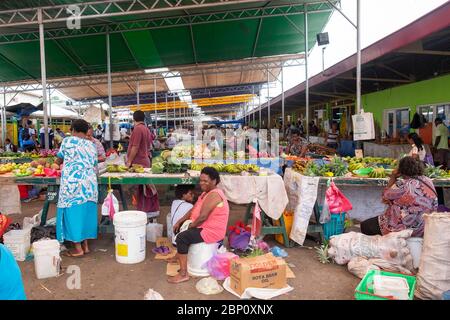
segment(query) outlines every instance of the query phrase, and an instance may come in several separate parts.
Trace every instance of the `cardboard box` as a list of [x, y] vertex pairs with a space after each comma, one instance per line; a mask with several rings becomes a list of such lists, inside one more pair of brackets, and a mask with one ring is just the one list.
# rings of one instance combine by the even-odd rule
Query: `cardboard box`
[[281, 289], [287, 287], [286, 265], [285, 260], [275, 257], [270, 253], [265, 255], [249, 258], [240, 258], [232, 261], [230, 273], [230, 288], [240, 295], [249, 287], [261, 288]]

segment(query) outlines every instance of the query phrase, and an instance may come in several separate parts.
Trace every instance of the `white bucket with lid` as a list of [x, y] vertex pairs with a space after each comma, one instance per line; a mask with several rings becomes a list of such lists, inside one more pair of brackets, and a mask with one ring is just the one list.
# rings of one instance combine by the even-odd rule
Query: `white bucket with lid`
[[374, 293], [381, 296], [388, 297], [392, 297], [399, 300], [409, 300], [409, 287], [408, 283], [405, 278], [379, 275], [375, 275], [373, 278], [374, 282]]
[[200, 242], [202, 243], [193, 244], [189, 246], [188, 257], [188, 272], [193, 276], [202, 277], [206, 277], [210, 275], [208, 270], [204, 264], [209, 261], [217, 252], [218, 248], [218, 243], [214, 243], [208, 244], [204, 242]]
[[409, 247], [411, 254], [413, 258], [413, 265], [415, 269], [419, 269], [420, 259], [422, 250], [423, 242], [423, 238], [416, 237], [413, 237], [406, 239], [407, 245]]
[[21, 261], [25, 261], [27, 255], [30, 249], [30, 235], [31, 229], [26, 229], [22, 230], [11, 230], [4, 234], [3, 237], [4, 241], [4, 245], [11, 251], [16, 260]]
[[43, 240], [34, 242], [32, 246], [33, 250], [34, 258], [35, 269], [36, 275], [38, 279], [43, 279], [53, 277], [57, 277], [60, 272], [60, 264], [61, 260], [60, 255], [60, 243], [56, 240]]
[[115, 214], [114, 217], [113, 222], [115, 229], [115, 243], [116, 261], [125, 264], [130, 264], [139, 263], [145, 260], [146, 250], [146, 232], [147, 216], [145, 212], [137, 211], [123, 211]]

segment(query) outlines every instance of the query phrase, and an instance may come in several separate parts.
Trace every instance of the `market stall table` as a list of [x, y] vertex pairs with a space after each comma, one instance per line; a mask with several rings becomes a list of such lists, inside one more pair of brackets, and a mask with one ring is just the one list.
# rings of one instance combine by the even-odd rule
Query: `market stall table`
[[[323, 232], [322, 227], [319, 222], [320, 213], [323, 202], [328, 181], [332, 180], [350, 201], [354, 209], [347, 213], [349, 218], [361, 221], [377, 216], [383, 213], [386, 207], [381, 201], [381, 195], [389, 180], [388, 178], [378, 179], [354, 177], [336, 177], [334, 178], [320, 177], [318, 183], [318, 189], [313, 212], [316, 219], [316, 224], [308, 226], [308, 234], [313, 233], [318, 233], [323, 241]], [[294, 212], [296, 207], [301, 203], [302, 195], [298, 187], [305, 176], [304, 176], [290, 168], [287, 168], [285, 173], [284, 180], [289, 200], [287, 210]], [[450, 179], [433, 179], [433, 183], [435, 187], [450, 188]]]

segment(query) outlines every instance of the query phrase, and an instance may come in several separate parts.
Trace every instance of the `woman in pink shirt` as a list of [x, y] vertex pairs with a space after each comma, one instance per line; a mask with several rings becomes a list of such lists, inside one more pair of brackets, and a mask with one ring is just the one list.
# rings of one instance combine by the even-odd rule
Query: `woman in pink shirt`
[[214, 168], [206, 167], [201, 171], [200, 180], [200, 186], [203, 192], [194, 206], [189, 212], [174, 225], [174, 233], [177, 233], [184, 222], [188, 219], [192, 221], [187, 230], [178, 234], [176, 238], [177, 250], [177, 254], [176, 258], [180, 264], [180, 271], [176, 276], [167, 278], [169, 283], [181, 283], [189, 280], [187, 268], [187, 256], [190, 245], [203, 242], [208, 243], [215, 243], [224, 239], [226, 232], [229, 214], [229, 206], [226, 198], [222, 191], [216, 187], [220, 182], [220, 178], [219, 174]]

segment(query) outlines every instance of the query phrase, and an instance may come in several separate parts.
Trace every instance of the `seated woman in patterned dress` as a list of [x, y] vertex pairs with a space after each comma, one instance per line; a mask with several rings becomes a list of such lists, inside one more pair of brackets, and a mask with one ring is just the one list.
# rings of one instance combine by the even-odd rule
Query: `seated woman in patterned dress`
[[423, 237], [424, 229], [424, 225], [423, 214], [432, 212], [437, 209], [438, 201], [436, 192], [432, 180], [424, 176], [424, 166], [422, 162], [412, 157], [407, 156], [400, 160], [398, 168], [392, 174], [388, 185], [383, 194], [383, 202], [388, 204], [388, 208], [383, 215], [369, 219], [361, 223], [361, 232], [367, 235], [385, 235], [391, 232], [396, 232], [408, 229], [413, 229], [412, 237]]
[[62, 171], [57, 209], [57, 223], [56, 228], [57, 234], [57, 238], [60, 242], [69, 241], [74, 242], [74, 249], [68, 252], [68, 256], [77, 257], [89, 253], [88, 239], [97, 239], [97, 212], [98, 190], [96, 170], [97, 160], [97, 148], [87, 137], [89, 125], [85, 120], [80, 119], [74, 121], [71, 128], [71, 136], [65, 138], [57, 155], [57, 164], [64, 162]]

